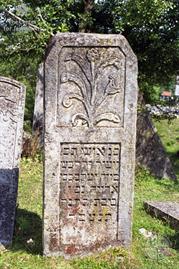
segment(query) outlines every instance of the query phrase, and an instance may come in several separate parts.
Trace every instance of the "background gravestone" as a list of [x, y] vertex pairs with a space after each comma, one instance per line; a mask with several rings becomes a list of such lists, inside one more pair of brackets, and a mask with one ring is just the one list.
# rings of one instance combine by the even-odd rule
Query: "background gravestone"
[[43, 127], [43, 107], [44, 89], [44, 65], [42, 62], [39, 66], [37, 73], [36, 91], [35, 98], [34, 110], [33, 119], [33, 131], [39, 131], [42, 137]]
[[111, 246], [131, 244], [131, 233], [133, 198], [133, 192], [135, 160], [135, 145], [137, 98], [137, 60], [125, 38], [119, 35], [78, 34], [67, 33], [65, 34], [57, 34], [50, 43], [45, 64], [45, 150], [44, 207], [44, 255], [62, 255], [68, 257], [75, 255], [84, 255]]
[[157, 132], [157, 131], [152, 122], [152, 120], [148, 112], [147, 112], [141, 111], [143, 112], [138, 112], [137, 121], [137, 130], [136, 153], [136, 162], [141, 165], [149, 169], [152, 175], [156, 176], [159, 178], [168, 178], [173, 180], [177, 179], [171, 162], [169, 158], [166, 153], [165, 149]]
[[21, 147], [23, 128], [23, 120], [25, 100], [25, 88], [23, 85], [16, 81], [8, 78], [0, 77], [0, 142], [0, 244], [5, 245], [5, 246], [10, 244], [12, 240], [14, 225], [17, 192], [18, 180], [18, 167], [21, 151]]

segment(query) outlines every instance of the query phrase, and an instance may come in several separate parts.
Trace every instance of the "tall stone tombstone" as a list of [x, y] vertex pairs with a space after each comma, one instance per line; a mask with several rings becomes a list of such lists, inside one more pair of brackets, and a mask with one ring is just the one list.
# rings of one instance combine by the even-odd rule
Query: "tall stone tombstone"
[[45, 64], [45, 136], [44, 189], [44, 229], [43, 242], [45, 255], [60, 255], [68, 258], [78, 255], [82, 256], [111, 246], [126, 245], [131, 244], [131, 233], [133, 198], [133, 191], [135, 160], [136, 115], [137, 105], [137, 60], [128, 43], [122, 35], [109, 35], [65, 33], [58, 34], [52, 39], [48, 49]]
[[21, 147], [23, 128], [23, 120], [25, 100], [25, 87], [17, 81], [4, 77], [0, 77], [0, 244], [6, 246], [11, 244], [12, 240], [14, 225], [16, 205], [17, 190], [18, 184], [18, 168], [21, 151]]

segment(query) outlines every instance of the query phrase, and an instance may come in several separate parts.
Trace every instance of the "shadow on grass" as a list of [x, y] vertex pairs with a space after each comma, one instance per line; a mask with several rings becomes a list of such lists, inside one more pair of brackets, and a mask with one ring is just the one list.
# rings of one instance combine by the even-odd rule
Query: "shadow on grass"
[[27, 252], [36, 255], [42, 255], [42, 220], [38, 214], [22, 209], [17, 209], [16, 215], [16, 219], [15, 228], [12, 247], [11, 248], [12, 251], [19, 251], [19, 250]]
[[171, 150], [166, 149], [166, 152], [171, 161], [175, 172], [179, 180], [179, 150], [173, 151], [169, 151]]
[[174, 235], [170, 236], [168, 236], [168, 238], [170, 241], [170, 247], [176, 250], [179, 250], [179, 233], [177, 230], [176, 233]]

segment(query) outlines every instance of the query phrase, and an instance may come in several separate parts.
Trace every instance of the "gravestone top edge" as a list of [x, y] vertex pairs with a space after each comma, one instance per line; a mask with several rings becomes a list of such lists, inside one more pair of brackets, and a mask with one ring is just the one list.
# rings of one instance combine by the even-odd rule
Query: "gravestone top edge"
[[17, 87], [22, 88], [25, 90], [26, 88], [24, 84], [12, 78], [8, 77], [0, 76], [0, 82], [9, 83]]
[[81, 47], [85, 46], [86, 47], [97, 47], [95, 46], [104, 47], [123, 47], [124, 53], [126, 54], [127, 58], [131, 58], [135, 64], [136, 63], [138, 62], [137, 57], [133, 51], [129, 43], [125, 37], [123, 35], [119, 34], [109, 34], [89, 33], [77, 33], [71, 32], [59, 33], [59, 32], [51, 38], [48, 45], [44, 62], [45, 64], [46, 58], [53, 47], [53, 46], [57, 45], [56, 43], [58, 42], [58, 46], [60, 47], [69, 46], [75, 47], [76, 46]]

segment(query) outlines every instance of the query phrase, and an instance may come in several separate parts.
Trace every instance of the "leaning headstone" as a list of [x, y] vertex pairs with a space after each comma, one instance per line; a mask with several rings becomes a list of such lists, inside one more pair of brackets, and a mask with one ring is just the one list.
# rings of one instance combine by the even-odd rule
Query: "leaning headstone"
[[168, 223], [170, 226], [178, 231], [179, 227], [179, 203], [175, 202], [167, 201], [148, 201], [144, 203], [144, 206], [147, 212], [153, 216], [161, 219]]
[[137, 130], [136, 153], [136, 162], [141, 165], [148, 169], [151, 173], [153, 175], [159, 178], [166, 178], [174, 180], [176, 180], [176, 176], [171, 162], [169, 158], [166, 153], [165, 149], [157, 132], [157, 131], [152, 122], [152, 120], [148, 112], [143, 112], [143, 111], [138, 113], [137, 120]]
[[45, 148], [44, 209], [44, 255], [61, 255], [67, 258], [77, 255], [85, 255], [110, 246], [127, 245], [131, 244], [131, 234], [135, 156], [136, 113], [137, 109], [137, 60], [124, 36], [118, 35], [80, 34], [72, 33], [56, 34], [49, 46], [45, 63]]
[[42, 136], [43, 130], [43, 119], [44, 121], [43, 112], [43, 107], [44, 89], [44, 65], [42, 62], [39, 66], [37, 73], [36, 91], [35, 98], [34, 110], [33, 119], [33, 132], [39, 132], [40, 136]]
[[4, 77], [0, 77], [0, 142], [0, 244], [6, 246], [11, 244], [12, 240], [14, 225], [15, 217], [16, 203], [18, 180], [18, 168], [21, 151], [21, 147], [23, 128], [23, 121], [25, 98], [25, 87], [17, 81]]

